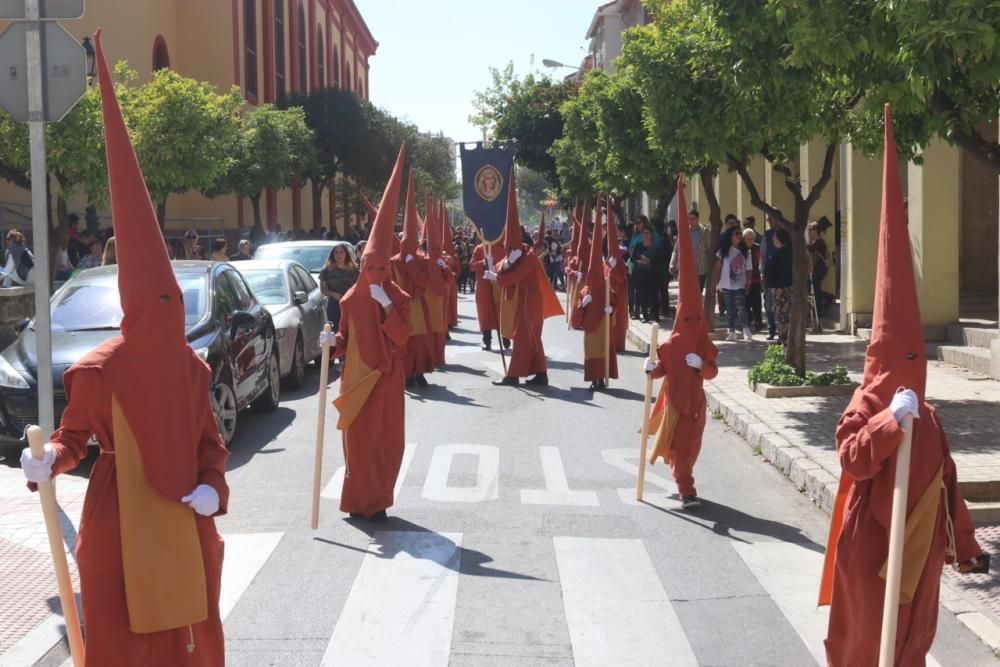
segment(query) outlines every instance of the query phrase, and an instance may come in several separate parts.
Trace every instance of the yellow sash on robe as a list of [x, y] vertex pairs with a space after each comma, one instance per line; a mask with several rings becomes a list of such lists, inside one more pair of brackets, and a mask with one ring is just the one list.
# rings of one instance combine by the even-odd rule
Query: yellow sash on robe
[[337, 426], [338, 430], [346, 431], [353, 423], [364, 406], [368, 398], [381, 376], [381, 371], [368, 367], [365, 363], [360, 351], [355, 335], [351, 334], [348, 338], [348, 345], [340, 387], [341, 394], [332, 402], [340, 414]]
[[447, 324], [445, 314], [445, 294], [437, 294], [428, 289], [425, 293], [425, 300], [427, 305], [430, 330], [436, 333], [442, 333], [447, 331]]
[[514, 336], [514, 332], [519, 301], [519, 289], [515, 286], [502, 289], [500, 304], [500, 335], [504, 338], [512, 339]]
[[[900, 604], [908, 604], [912, 601], [923, 572], [935, 534], [942, 493], [945, 488], [943, 484], [943, 465], [937, 473], [906, 520], [903, 553], [903, 567], [901, 577]], [[879, 576], [885, 580], [888, 565], [887, 560], [882, 566]]]
[[116, 399], [112, 396], [112, 413], [124, 582], [130, 630], [135, 633], [152, 633], [191, 625], [207, 620], [208, 602], [203, 558], [193, 510], [176, 499], [166, 499], [151, 487], [145, 476], [137, 441]]
[[[596, 332], [584, 332], [584, 347], [585, 359], [605, 359], [610, 349], [610, 345], [613, 344], [613, 340], [609, 343], [604, 336], [606, 332], [605, 328], [607, 325], [603, 317], [601, 323]], [[612, 340], [614, 329], [614, 315], [611, 315], [611, 322]]]
[[[419, 299], [415, 299], [410, 311], [411, 325], [410, 337], [427, 334], [427, 327], [422, 304], [423, 296]], [[397, 267], [394, 272], [397, 284], [401, 285], [405, 283], [402, 279], [402, 271]]]
[[669, 398], [668, 381], [665, 379], [660, 391], [661, 395], [657, 402], [663, 401], [665, 408], [654, 413], [650, 418], [650, 431], [655, 433], [654, 444], [648, 460], [651, 465], [655, 463], [656, 459], [662, 457], [665, 463], [669, 464], [674, 433], [681, 414], [671, 405]]

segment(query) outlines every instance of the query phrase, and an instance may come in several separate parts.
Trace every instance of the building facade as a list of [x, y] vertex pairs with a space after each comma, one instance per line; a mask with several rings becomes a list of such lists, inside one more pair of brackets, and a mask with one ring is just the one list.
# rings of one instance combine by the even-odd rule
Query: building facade
[[[84, 18], [62, 23], [79, 41], [103, 27], [102, 40], [109, 63], [125, 60], [138, 72], [140, 82], [147, 81], [153, 72], [166, 66], [187, 77], [214, 84], [221, 93], [239, 85], [248, 106], [275, 102], [287, 95], [330, 87], [348, 88], [367, 100], [369, 92], [370, 59], [379, 47], [353, 0], [128, 0], [88, 0]], [[317, 197], [309, 184], [265, 193], [264, 218], [267, 226], [280, 225], [283, 230], [334, 226], [336, 205], [332, 191]], [[249, 205], [232, 197], [206, 198], [196, 192], [171, 197], [167, 205], [168, 230], [174, 231], [185, 226], [238, 228], [253, 224]], [[15, 212], [30, 214], [30, 193], [0, 182], [0, 207], [7, 207], [0, 220], [7, 220]], [[70, 209], [82, 211], [87, 202], [74, 202]]]

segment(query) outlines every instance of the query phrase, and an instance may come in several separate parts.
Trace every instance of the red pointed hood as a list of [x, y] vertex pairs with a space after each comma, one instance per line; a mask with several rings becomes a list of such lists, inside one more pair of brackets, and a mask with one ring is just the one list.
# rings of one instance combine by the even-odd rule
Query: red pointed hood
[[[205, 394], [211, 373], [186, 342], [184, 297], [175, 277], [151, 201], [121, 111], [98, 31], [95, 40], [111, 203], [114, 224], [120, 297], [123, 311], [122, 339], [114, 339], [94, 351], [106, 355], [98, 362], [106, 382], [120, 406], [136, 438], [147, 480], [161, 495], [176, 502], [195, 487], [198, 477], [197, 452], [208, 407]], [[90, 354], [79, 363], [94, 363]]]
[[505, 253], [509, 256], [514, 249], [523, 250], [523, 239], [516, 196], [516, 186], [515, 167], [511, 166], [509, 177], [508, 197], [505, 224], [504, 243]]
[[913, 267], [913, 259], [899, 175], [898, 158], [890, 108], [888, 103], [885, 107], [885, 131], [883, 169], [883, 191], [871, 341], [867, 349], [862, 390], [873, 393], [887, 406], [898, 387], [911, 389], [924, 401], [927, 366], [926, 348]]
[[424, 236], [427, 242], [427, 252], [430, 259], [435, 262], [442, 257], [443, 251], [443, 243], [442, 230], [438, 216], [436, 199], [427, 196], [426, 201]]
[[361, 280], [371, 284], [380, 284], [389, 278], [389, 265], [393, 252], [393, 241], [400, 196], [402, 175], [405, 159], [405, 144], [400, 148], [394, 168], [384, 192], [367, 242], [361, 260]]
[[362, 202], [367, 212], [370, 221], [374, 221], [377, 216], [377, 210], [371, 202], [364, 193], [361, 193]]
[[607, 251], [608, 257], [615, 257], [616, 260], [621, 258], [621, 254], [620, 245], [618, 241], [618, 231], [614, 211], [612, 207], [612, 200], [610, 195], [608, 195], [606, 201], [607, 228], [605, 237], [607, 240]]
[[594, 235], [591, 241], [588, 268], [585, 279], [590, 294], [593, 300], [589, 307], [602, 311], [606, 305], [606, 285], [605, 265], [603, 259], [603, 230], [600, 207], [597, 207], [596, 220], [594, 228]]
[[578, 201], [574, 211], [571, 214], [572, 227], [571, 234], [569, 256], [575, 257], [578, 249], [580, 230], [580, 215], [583, 215]]
[[416, 204], [416, 183], [414, 177], [413, 170], [411, 167], [409, 174], [406, 197], [406, 205], [404, 214], [403, 229], [403, 234], [401, 242], [400, 254], [404, 255], [416, 255], [419, 245], [418, 232], [419, 234], [419, 217]]
[[438, 208], [443, 239], [443, 249], [449, 256], [453, 258], [457, 257], [457, 251], [454, 245], [453, 231], [449, 222], [446, 201], [439, 201], [439, 208]]
[[589, 268], [591, 244], [589, 233], [591, 224], [591, 211], [589, 202], [585, 202], [584, 207], [584, 214], [581, 223], [580, 236], [577, 251], [577, 255], [579, 262], [578, 270], [582, 273], [586, 274]]
[[543, 211], [541, 215], [541, 219], [538, 231], [539, 237], [540, 242], [544, 242], [545, 237], [546, 233], [545, 218], [545, 212]]

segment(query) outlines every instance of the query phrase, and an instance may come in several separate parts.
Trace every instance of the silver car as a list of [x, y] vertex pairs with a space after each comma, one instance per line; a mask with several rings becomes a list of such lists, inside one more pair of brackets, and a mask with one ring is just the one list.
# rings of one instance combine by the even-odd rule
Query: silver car
[[290, 388], [300, 388], [304, 382], [306, 364], [321, 355], [319, 338], [326, 320], [325, 300], [316, 282], [306, 268], [298, 262], [289, 260], [252, 260], [235, 263], [259, 302], [269, 311], [273, 320], [279, 350], [280, 374]]
[[254, 255], [254, 260], [277, 260], [281, 259], [295, 261], [303, 265], [318, 282], [320, 272], [324, 267], [332, 250], [337, 246], [344, 246], [351, 258], [357, 263], [357, 256], [355, 247], [347, 241], [321, 240], [307, 240], [305, 241], [294, 241], [266, 244], [258, 247]]

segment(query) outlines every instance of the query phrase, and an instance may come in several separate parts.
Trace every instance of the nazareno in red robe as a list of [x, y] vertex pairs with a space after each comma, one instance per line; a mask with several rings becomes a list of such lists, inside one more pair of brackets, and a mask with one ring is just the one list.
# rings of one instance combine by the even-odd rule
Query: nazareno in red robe
[[629, 323], [627, 281], [628, 275], [627, 268], [624, 262], [618, 257], [614, 269], [609, 268], [608, 279], [611, 283], [612, 300], [615, 307], [612, 333], [616, 352], [624, 352], [626, 348], [627, 334]]
[[[497, 331], [499, 327], [498, 318], [498, 311], [500, 300], [500, 291], [494, 288], [493, 282], [484, 279], [485, 271], [492, 268], [493, 264], [487, 261], [485, 244], [480, 243], [475, 248], [470, 263], [470, 270], [476, 275], [475, 295], [479, 328], [481, 332]], [[502, 246], [498, 244], [493, 244], [491, 250], [495, 253], [502, 254]]]
[[[104, 362], [122, 339], [113, 339], [86, 355], [64, 377], [69, 402], [52, 441], [57, 456], [52, 475], [70, 472], [86, 457], [91, 436], [97, 437], [101, 453], [91, 471], [76, 546], [76, 559], [80, 577], [88, 665], [113, 665], [161, 667], [187, 666], [210, 667], [224, 664], [224, 639], [218, 604], [223, 560], [223, 540], [216, 531], [214, 517], [194, 516], [202, 552], [208, 598], [209, 618], [192, 626], [141, 634], [131, 632], [124, 584], [114, 435], [112, 426], [111, 389], [102, 372]], [[224, 478], [227, 452], [206, 399], [198, 426], [201, 435], [197, 448], [197, 484], [208, 484], [217, 491], [220, 500], [219, 517], [227, 512], [229, 490]], [[206, 395], [208, 391], [209, 369], [191, 352], [192, 372], [203, 378]], [[196, 649], [189, 653], [186, 646], [192, 642]]]
[[426, 256], [415, 254], [412, 261], [407, 263], [404, 255], [398, 255], [392, 258], [393, 273], [396, 282], [411, 298], [410, 306], [412, 327], [406, 345], [403, 365], [406, 378], [414, 375], [432, 373], [435, 368], [434, 356], [428, 311], [425, 296], [429, 279], [430, 268]]
[[516, 300], [516, 311], [513, 332], [513, 345], [506, 376], [520, 378], [547, 372], [547, 365], [542, 338], [542, 333], [544, 321], [543, 296], [539, 288], [540, 265], [532, 250], [526, 245], [522, 245], [522, 257], [505, 269], [503, 261], [499, 261], [494, 269], [497, 274], [497, 285], [502, 289], [504, 301]]
[[[612, 306], [616, 311], [611, 317], [611, 333], [607, 350], [601, 353], [604, 345], [606, 316], [603, 310], [603, 294], [600, 298], [600, 304], [596, 298], [586, 307], [582, 307], [581, 303], [584, 297], [590, 294], [590, 286], [584, 286], [579, 292], [579, 296], [571, 317], [571, 324], [574, 329], [582, 329], [584, 333], [584, 378], [586, 382], [609, 378], [614, 379], [618, 378], [617, 354], [615, 347], [615, 335], [617, 311], [615, 306], [616, 298], [612, 292]], [[610, 376], [605, 373], [605, 354], [609, 354]]]

